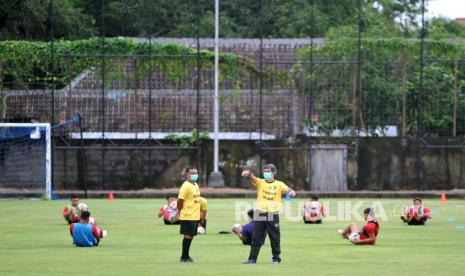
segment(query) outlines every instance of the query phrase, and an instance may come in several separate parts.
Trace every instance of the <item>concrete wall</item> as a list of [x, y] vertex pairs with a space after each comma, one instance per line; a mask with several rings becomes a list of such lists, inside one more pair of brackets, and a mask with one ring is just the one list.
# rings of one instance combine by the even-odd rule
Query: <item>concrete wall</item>
[[[458, 149], [439, 149], [431, 150], [419, 156], [421, 162], [417, 163], [417, 156], [424, 148], [414, 140], [395, 138], [335, 138], [329, 139], [319, 138], [312, 143], [348, 144], [347, 165], [348, 190], [428, 190], [465, 189], [465, 153]], [[129, 190], [134, 189], [172, 187], [177, 186], [182, 182], [181, 171], [184, 166], [196, 163], [196, 150], [132, 150], [108, 148], [104, 150], [104, 163], [102, 167], [102, 149], [85, 150], [85, 171], [88, 189], [124, 189]], [[259, 147], [257, 141], [220, 141], [220, 169], [223, 173], [227, 187], [249, 187], [248, 181], [240, 178], [240, 173], [243, 168], [250, 168], [259, 173]], [[263, 163], [275, 163], [278, 168], [278, 177], [299, 190], [308, 187], [308, 155], [306, 149], [299, 148], [292, 150], [263, 150]], [[55, 154], [55, 185], [57, 189], [82, 189], [82, 183], [78, 183], [78, 156], [75, 150], [58, 149]], [[200, 161], [201, 183], [205, 185], [208, 174], [212, 171], [212, 142], [203, 143]], [[290, 142], [284, 140], [267, 142], [267, 147], [287, 147]], [[417, 181], [417, 164], [419, 169], [419, 181]], [[303, 144], [307, 141], [301, 140], [296, 143]]]

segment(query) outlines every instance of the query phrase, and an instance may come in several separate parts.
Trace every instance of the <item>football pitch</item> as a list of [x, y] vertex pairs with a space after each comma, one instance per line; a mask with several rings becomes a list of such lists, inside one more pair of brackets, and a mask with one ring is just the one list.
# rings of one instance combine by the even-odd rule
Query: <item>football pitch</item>
[[[32, 274], [55, 275], [224, 275], [311, 275], [463, 275], [465, 268], [465, 200], [449, 200], [443, 206], [438, 199], [424, 199], [424, 205], [433, 209], [433, 219], [425, 226], [407, 226], [399, 220], [401, 206], [411, 205], [411, 199], [342, 199], [320, 200], [330, 205], [329, 215], [337, 218], [327, 220], [321, 225], [307, 225], [281, 215], [281, 237], [282, 263], [278, 265], [271, 264], [271, 250], [268, 238], [260, 253], [258, 263], [254, 265], [242, 265], [249, 255], [249, 247], [242, 245], [237, 237], [231, 234], [218, 234], [219, 231], [228, 230], [236, 222], [246, 222], [236, 220], [235, 209], [243, 203], [251, 203], [254, 199], [209, 199], [207, 234], [195, 238], [191, 247], [191, 256], [198, 262], [194, 264], [179, 263], [182, 238], [179, 234], [179, 226], [166, 226], [156, 215], [160, 206], [166, 203], [164, 199], [118, 199], [111, 201], [100, 199], [80, 199], [86, 204], [101, 227], [109, 233], [97, 248], [76, 248], [72, 244], [68, 226], [61, 216], [63, 207], [69, 200], [44, 201], [38, 200], [0, 200], [0, 275], [23, 275]], [[352, 221], [345, 215], [338, 217], [337, 206], [354, 206], [358, 201], [363, 201], [359, 212], [376, 202], [384, 207], [387, 220], [382, 220], [376, 246], [355, 246], [337, 236], [337, 230]], [[297, 197], [285, 206], [291, 217], [298, 217], [299, 204], [305, 199]], [[360, 226], [364, 223], [357, 221]]]

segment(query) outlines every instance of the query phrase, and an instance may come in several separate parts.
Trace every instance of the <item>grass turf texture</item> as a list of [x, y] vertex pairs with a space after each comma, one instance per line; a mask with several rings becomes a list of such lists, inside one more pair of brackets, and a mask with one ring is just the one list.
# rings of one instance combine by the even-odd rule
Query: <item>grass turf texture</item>
[[[249, 247], [242, 245], [235, 235], [218, 235], [218, 231], [229, 229], [235, 221], [234, 211], [235, 203], [245, 199], [210, 199], [207, 230], [207, 236], [196, 236], [191, 247], [191, 256], [199, 262], [195, 264], [179, 264], [182, 238], [179, 234], [179, 226], [166, 226], [156, 216], [158, 209], [165, 201], [161, 199], [113, 200], [80, 200], [86, 203], [101, 226], [110, 232], [98, 248], [77, 248], [72, 245], [68, 227], [61, 217], [62, 208], [68, 201], [0, 200], [0, 275], [25, 274], [63, 275], [67, 274], [156, 275], [237, 275], [241, 273], [255, 273], [271, 275], [306, 275], [310, 274], [325, 275], [389, 274], [404, 275], [462, 275], [465, 268], [465, 231], [454, 228], [465, 223], [465, 200], [449, 200], [444, 206], [436, 199], [425, 199], [425, 206], [434, 208], [437, 215], [424, 227], [410, 227], [400, 222], [398, 211], [401, 206], [410, 205], [410, 199], [360, 199], [369, 207], [374, 200], [381, 200], [389, 220], [381, 222], [381, 229], [376, 246], [355, 246], [337, 236], [337, 230], [348, 224], [350, 220], [325, 222], [321, 225], [305, 225], [301, 222], [288, 221], [281, 215], [281, 242], [283, 262], [279, 265], [271, 265], [271, 251], [268, 238], [261, 251], [257, 265], [242, 265], [249, 255]], [[337, 201], [343, 201], [347, 199], [334, 199], [329, 201], [332, 215], [336, 214]], [[299, 197], [290, 203], [292, 214], [297, 215]], [[358, 199], [348, 199], [354, 204]], [[452, 215], [456, 221], [448, 221]]]

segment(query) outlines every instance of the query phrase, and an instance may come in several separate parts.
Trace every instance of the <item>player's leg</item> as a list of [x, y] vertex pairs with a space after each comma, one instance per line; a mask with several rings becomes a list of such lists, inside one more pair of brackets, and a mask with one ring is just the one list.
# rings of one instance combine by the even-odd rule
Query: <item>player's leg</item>
[[181, 221], [180, 232], [180, 233], [184, 235], [183, 237], [182, 246], [182, 255], [180, 259], [181, 262], [194, 262], [190, 257], [189, 253], [191, 244], [193, 239], [197, 232], [198, 221]]
[[191, 243], [193, 239], [193, 236], [189, 235], [184, 235], [182, 245], [182, 254], [181, 259], [185, 260], [189, 258], [189, 254]]
[[256, 262], [262, 243], [263, 240], [266, 234], [266, 221], [258, 220], [256, 221], [255, 222], [255, 226], [253, 231], [252, 238], [251, 248], [248, 261], [251, 262]]
[[339, 229], [339, 233], [342, 238], [348, 238], [349, 235], [354, 232], [359, 232], [358, 227], [355, 223], [352, 223], [347, 226], [347, 227], [343, 229]]
[[359, 232], [358, 226], [354, 223], [352, 223], [349, 225], [350, 231], [350, 233]]
[[272, 220], [268, 221], [267, 220], [266, 227], [267, 232], [269, 235], [273, 258], [273, 263], [279, 263], [281, 262], [280, 255], [281, 251], [280, 250], [280, 233], [279, 220], [279, 216], [278, 214], [274, 214]]

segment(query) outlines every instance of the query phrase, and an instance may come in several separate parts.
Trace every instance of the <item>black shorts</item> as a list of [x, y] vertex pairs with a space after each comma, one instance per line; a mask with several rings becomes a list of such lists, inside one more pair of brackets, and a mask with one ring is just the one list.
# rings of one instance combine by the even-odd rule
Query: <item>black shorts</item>
[[313, 221], [309, 221], [305, 220], [305, 218], [303, 219], [305, 224], [322, 224], [322, 220], [321, 219], [319, 220]]
[[167, 225], [178, 225], [181, 223], [178, 221], [170, 222], [168, 219], [167, 221], [164, 217], [164, 224]]
[[184, 221], [180, 221], [180, 234], [186, 235], [189, 236], [196, 236], [197, 234], [197, 230], [199, 222], [198, 220], [192, 221], [186, 220], [182, 220]]
[[425, 223], [427, 220], [427, 218], [425, 217], [421, 217], [420, 220], [417, 220], [413, 218], [408, 222], [408, 225], [425, 225]]

